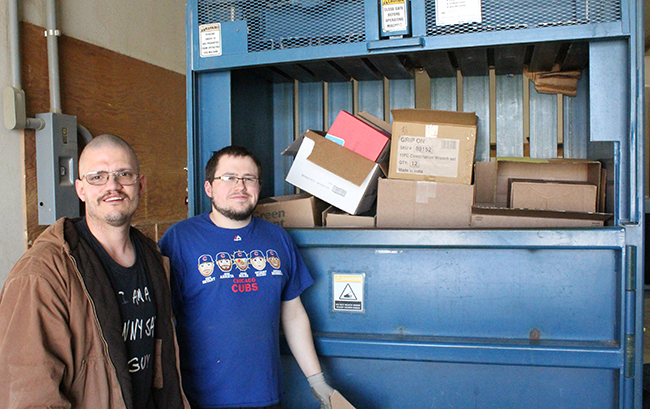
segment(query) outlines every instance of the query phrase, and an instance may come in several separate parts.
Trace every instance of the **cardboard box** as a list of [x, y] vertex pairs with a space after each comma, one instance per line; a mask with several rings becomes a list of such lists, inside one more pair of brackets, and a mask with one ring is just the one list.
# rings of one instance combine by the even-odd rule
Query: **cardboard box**
[[599, 196], [601, 172], [601, 163], [596, 161], [558, 159], [546, 160], [524, 159], [503, 159], [496, 161], [475, 163], [475, 204], [472, 208], [471, 227], [480, 228], [559, 228], [582, 227], [601, 227], [613, 215], [601, 212], [583, 212], [508, 208], [508, 186], [518, 180], [525, 179], [545, 180], [547, 183], [592, 185], [596, 186], [596, 196]]
[[376, 216], [372, 215], [351, 215], [348, 213], [331, 206], [326, 209], [322, 212], [323, 225], [324, 227], [353, 228], [374, 228], [376, 224]]
[[371, 208], [375, 201], [377, 192], [377, 180], [385, 174], [380, 165], [325, 138], [316, 132], [308, 130], [281, 153], [284, 155], [296, 156], [286, 178], [287, 182], [317, 197], [330, 204], [351, 214], [361, 213]]
[[377, 228], [468, 228], [470, 224], [471, 209], [474, 197], [474, 189], [472, 185], [391, 179], [380, 179], [378, 188], [377, 209]]
[[472, 184], [472, 178], [478, 117], [473, 113], [449, 111], [440, 111], [424, 109], [396, 109], [391, 111], [393, 116], [392, 137], [390, 155], [389, 178], [409, 180], [418, 180], [453, 183]]
[[513, 209], [509, 208], [486, 207], [475, 206], [472, 208], [471, 223], [471, 227], [476, 228], [559, 228], [602, 227], [605, 221], [611, 217], [611, 214], [597, 213], [571, 212], [564, 212], [545, 210]]
[[367, 113], [364, 114], [366, 119], [354, 116], [345, 111], [340, 111], [327, 133], [326, 138], [359, 154], [374, 162], [386, 162], [388, 159], [389, 151], [390, 133], [373, 124], [381, 121]]
[[346, 400], [339, 392], [335, 390], [330, 397], [330, 404], [332, 409], [355, 409], [355, 407]]
[[[485, 162], [479, 162], [475, 163], [476, 175], [476, 203], [493, 203], [500, 207], [506, 207], [508, 202], [508, 190], [511, 179], [532, 179], [559, 182], [580, 182], [601, 187], [601, 163], [596, 161], [573, 159], [552, 159], [544, 160], [520, 158], [500, 158], [495, 161]], [[595, 207], [600, 212], [604, 211], [604, 201], [598, 200]], [[600, 195], [600, 188], [596, 193]]]
[[598, 187], [594, 185], [577, 182], [554, 182], [538, 180], [510, 179], [509, 192], [510, 190], [508, 207], [513, 208], [583, 212], [596, 212], [597, 194]]
[[307, 193], [272, 197], [260, 200], [254, 211], [253, 215], [271, 222], [285, 228], [307, 228], [320, 226], [322, 222], [321, 213], [328, 205], [322, 201]]

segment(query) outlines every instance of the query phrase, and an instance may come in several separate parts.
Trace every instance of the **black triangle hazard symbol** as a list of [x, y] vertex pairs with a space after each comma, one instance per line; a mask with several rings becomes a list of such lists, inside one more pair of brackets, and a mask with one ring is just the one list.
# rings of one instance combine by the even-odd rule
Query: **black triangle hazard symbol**
[[343, 291], [339, 297], [339, 300], [357, 300], [357, 298], [352, 289], [350, 285], [351, 284], [347, 284]]

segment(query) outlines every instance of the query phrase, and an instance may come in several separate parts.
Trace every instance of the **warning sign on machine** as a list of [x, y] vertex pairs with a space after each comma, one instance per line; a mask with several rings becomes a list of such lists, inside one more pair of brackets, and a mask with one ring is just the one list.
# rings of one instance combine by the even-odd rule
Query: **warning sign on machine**
[[360, 312], [364, 311], [364, 288], [365, 274], [333, 274], [333, 309], [336, 311], [343, 311]]

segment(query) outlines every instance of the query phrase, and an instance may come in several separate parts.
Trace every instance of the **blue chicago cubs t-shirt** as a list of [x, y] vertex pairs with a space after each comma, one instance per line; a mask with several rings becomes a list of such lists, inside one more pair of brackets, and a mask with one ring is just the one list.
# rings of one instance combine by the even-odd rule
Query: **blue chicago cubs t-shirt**
[[160, 241], [161, 252], [170, 258], [172, 269], [171, 283], [184, 388], [191, 404], [206, 408], [266, 406], [278, 403], [282, 397], [279, 339], [281, 302], [297, 298], [313, 281], [294, 242], [284, 229], [254, 216], [246, 227], [239, 229], [226, 229], [215, 226], [207, 212], [175, 224], [169, 228]]

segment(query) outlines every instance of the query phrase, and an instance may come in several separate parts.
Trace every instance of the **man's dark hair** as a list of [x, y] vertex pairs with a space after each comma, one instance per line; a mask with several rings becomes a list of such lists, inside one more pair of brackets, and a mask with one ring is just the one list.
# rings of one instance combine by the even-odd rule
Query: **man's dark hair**
[[215, 172], [221, 157], [226, 156], [241, 157], [239, 158], [250, 157], [254, 162], [258, 171], [257, 177], [261, 180], [262, 178], [262, 166], [260, 161], [253, 153], [243, 146], [232, 145], [223, 148], [220, 150], [214, 153], [207, 163], [205, 169], [205, 179], [209, 184], [214, 180]]

